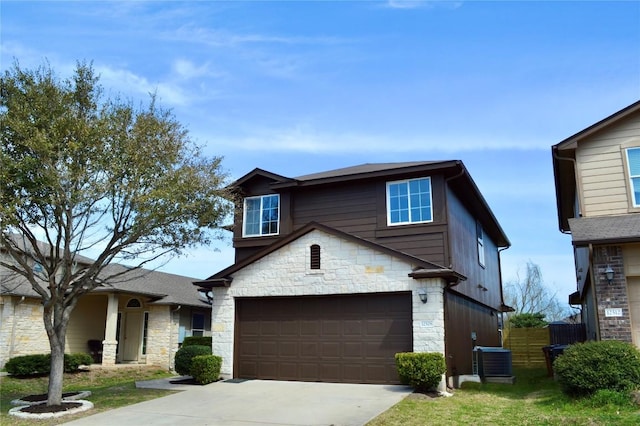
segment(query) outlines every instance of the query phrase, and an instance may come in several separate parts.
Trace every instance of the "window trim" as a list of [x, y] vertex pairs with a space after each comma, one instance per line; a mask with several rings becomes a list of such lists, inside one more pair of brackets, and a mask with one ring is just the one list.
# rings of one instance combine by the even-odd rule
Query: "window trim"
[[636, 200], [636, 193], [633, 181], [634, 178], [640, 178], [640, 174], [634, 176], [631, 172], [631, 165], [629, 159], [629, 151], [640, 151], [640, 147], [636, 146], [625, 147], [624, 149], [627, 177], [627, 184], [629, 189], [630, 195], [629, 199], [631, 206], [631, 208], [635, 209], [640, 208], [640, 200]]
[[[431, 178], [430, 176], [416, 178], [399, 180], [386, 182], [386, 214], [387, 226], [402, 226], [409, 225], [430, 223], [434, 222], [433, 196], [433, 192]], [[416, 221], [411, 221], [410, 211], [411, 213], [410, 196], [408, 192], [409, 204], [408, 208], [409, 212], [409, 221], [403, 222], [391, 222], [390, 185], [405, 183], [408, 184], [413, 181], [418, 181], [420, 180], [427, 180], [429, 187], [429, 205], [431, 216], [430, 220]]]
[[486, 264], [485, 256], [484, 237], [484, 231], [482, 225], [479, 221], [476, 221], [476, 235], [478, 254], [478, 262], [481, 267], [485, 268]]
[[[199, 337], [204, 336], [205, 336], [206, 326], [205, 322], [206, 318], [205, 314], [201, 312], [192, 312], [191, 317], [191, 336]], [[196, 315], [202, 317], [202, 327], [204, 328], [195, 328], [195, 323], [194, 319]], [[194, 334], [195, 331], [203, 333], [198, 335]]]
[[[280, 220], [281, 216], [280, 211], [281, 203], [280, 194], [266, 194], [257, 196], [245, 197], [243, 201], [243, 215], [242, 234], [243, 238], [249, 238], [270, 236], [279, 235], [280, 227]], [[273, 197], [277, 197], [278, 204], [277, 213], [277, 219], [276, 228], [277, 228], [275, 233], [262, 233], [262, 215], [264, 202], [264, 198]], [[260, 224], [259, 222], [260, 233], [256, 234], [247, 234], [247, 201], [253, 199], [260, 199]]]

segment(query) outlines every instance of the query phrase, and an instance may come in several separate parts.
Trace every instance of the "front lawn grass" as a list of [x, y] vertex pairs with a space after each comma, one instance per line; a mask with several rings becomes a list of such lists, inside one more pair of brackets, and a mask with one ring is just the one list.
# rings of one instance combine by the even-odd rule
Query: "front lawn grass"
[[568, 397], [562, 393], [556, 381], [546, 376], [546, 370], [532, 370], [522, 369], [515, 371], [516, 381], [515, 385], [501, 384], [485, 384], [464, 382], [461, 389], [456, 389], [452, 397], [431, 397], [414, 393], [367, 424], [367, 426], [448, 425], [601, 425], [640, 425], [640, 408], [625, 397], [621, 399], [619, 394], [599, 394], [590, 398], [576, 399]]
[[173, 393], [173, 391], [153, 389], [136, 389], [135, 381], [156, 379], [175, 376], [175, 374], [157, 367], [137, 366], [132, 367], [86, 370], [64, 375], [64, 385], [63, 392], [82, 391], [92, 391], [91, 397], [85, 398], [94, 404], [94, 408], [85, 412], [70, 416], [47, 420], [28, 420], [9, 415], [8, 411], [12, 408], [11, 401], [29, 395], [47, 393], [48, 376], [29, 378], [17, 378], [10, 376], [0, 376], [0, 425], [5, 426], [45, 426], [54, 425], [107, 410], [156, 398]]

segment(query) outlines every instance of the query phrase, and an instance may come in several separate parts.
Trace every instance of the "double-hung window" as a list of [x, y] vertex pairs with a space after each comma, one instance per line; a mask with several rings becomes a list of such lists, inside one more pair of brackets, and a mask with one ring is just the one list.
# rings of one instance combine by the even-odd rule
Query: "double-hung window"
[[244, 200], [244, 220], [243, 235], [247, 237], [256, 236], [277, 235], [279, 232], [279, 194], [268, 195], [253, 197], [249, 197]]
[[425, 178], [413, 179], [390, 182], [387, 183], [387, 217], [388, 225], [399, 225], [417, 223], [433, 222], [431, 187], [431, 181], [429, 177]]
[[630, 183], [630, 187], [632, 191], [632, 198], [634, 207], [640, 207], [640, 148], [630, 148], [626, 150], [629, 175]]

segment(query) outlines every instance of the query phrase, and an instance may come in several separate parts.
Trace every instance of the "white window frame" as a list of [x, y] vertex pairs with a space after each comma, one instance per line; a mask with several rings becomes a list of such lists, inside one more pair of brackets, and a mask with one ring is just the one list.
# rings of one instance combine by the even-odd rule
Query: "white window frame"
[[625, 149], [626, 160], [627, 164], [627, 168], [629, 179], [629, 186], [631, 193], [632, 207], [640, 207], [640, 200], [636, 200], [636, 189], [634, 185], [634, 179], [640, 179], [640, 174], [632, 174], [631, 167], [631, 163], [629, 157], [629, 151], [640, 151], [640, 147], [633, 147]]
[[[243, 237], [260, 237], [264, 236], [277, 235], [279, 234], [280, 212], [280, 194], [268, 194], [266, 195], [256, 196], [252, 197], [248, 197], [244, 199], [243, 211]], [[278, 202], [277, 215], [276, 232], [270, 233], [262, 233], [262, 224], [263, 226], [262, 218], [262, 214], [264, 207], [264, 200], [271, 197], [276, 197]], [[256, 234], [251, 234], [247, 233], [247, 202], [250, 200], [254, 200], [259, 198], [260, 202], [260, 219], [259, 226], [260, 232]]]
[[[205, 335], [205, 328], [206, 330], [205, 323], [206, 317], [204, 313], [198, 312], [193, 312], [191, 316], [191, 336], [193, 336], [200, 337]], [[196, 315], [202, 317], [202, 327], [204, 328], [194, 328], [195, 326], [195, 322], [194, 320]], [[198, 332], [202, 334], [194, 334]]]
[[[433, 206], [433, 198], [431, 181], [431, 177], [420, 177], [422, 178], [409, 179], [387, 182], [386, 185], [387, 223], [388, 226], [399, 226], [412, 224], [429, 223], [433, 222], [434, 211]], [[411, 216], [411, 195], [409, 192], [409, 184], [413, 181], [419, 181], [424, 180], [428, 181], [429, 191], [429, 196], [430, 220], [412, 221]], [[407, 184], [407, 191], [409, 219], [408, 221], [396, 222], [392, 222], [391, 217], [391, 200], [390, 187], [393, 185], [398, 185], [401, 184]]]

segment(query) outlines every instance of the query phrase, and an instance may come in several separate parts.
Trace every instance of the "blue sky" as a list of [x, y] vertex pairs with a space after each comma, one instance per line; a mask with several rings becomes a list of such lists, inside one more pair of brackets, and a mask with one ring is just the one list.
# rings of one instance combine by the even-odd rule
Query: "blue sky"
[[[513, 244], [502, 256], [504, 282], [514, 280], [529, 260], [541, 266], [545, 283], [564, 302], [575, 287], [570, 237], [558, 232], [550, 146], [640, 99], [640, 2], [538, 2], [322, 1], [183, 2], [1, 1], [1, 22], [0, 68], [5, 71], [16, 58], [22, 67], [36, 67], [46, 59], [61, 76], [69, 75], [78, 60], [92, 60], [107, 94], [147, 102], [149, 92], [157, 92], [161, 105], [171, 110], [209, 154], [224, 156], [224, 166], [234, 179], [257, 167], [290, 177], [362, 163], [462, 159]], [[205, 247], [166, 264], [161, 270], [203, 279], [232, 263], [233, 251], [228, 240], [219, 244], [219, 253]]]

